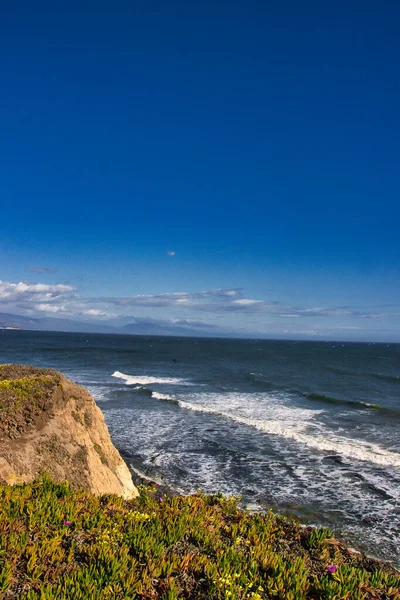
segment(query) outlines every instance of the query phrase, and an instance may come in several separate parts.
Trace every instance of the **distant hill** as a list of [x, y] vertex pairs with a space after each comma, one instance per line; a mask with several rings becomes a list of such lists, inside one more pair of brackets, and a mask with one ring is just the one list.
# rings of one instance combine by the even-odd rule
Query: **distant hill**
[[12, 327], [24, 329], [29, 328], [34, 328], [36, 320], [32, 318], [5, 313], [0, 313], [0, 328]]
[[115, 328], [100, 323], [84, 322], [66, 319], [46, 317], [39, 318], [29, 317], [5, 313], [0, 313], [0, 328], [4, 328], [11, 327], [26, 330], [56, 331], [93, 332], [104, 333], [108, 332], [110, 333], [115, 332]]
[[189, 324], [186, 326], [166, 322], [155, 322], [151, 320], [142, 319], [125, 325], [118, 325], [112, 322], [80, 321], [62, 318], [44, 317], [30, 317], [6, 313], [0, 313], [0, 329], [13, 328], [24, 330], [30, 330], [64, 332], [101, 333], [127, 334], [134, 335], [162, 335], [171, 336], [175, 335], [201, 337], [233, 335], [217, 327], [203, 325], [192, 326]]

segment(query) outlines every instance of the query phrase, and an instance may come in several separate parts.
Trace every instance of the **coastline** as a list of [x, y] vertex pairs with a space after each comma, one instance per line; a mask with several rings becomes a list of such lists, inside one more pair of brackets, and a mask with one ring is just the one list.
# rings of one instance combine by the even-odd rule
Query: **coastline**
[[[54, 463], [65, 455], [71, 440], [62, 438], [63, 432], [79, 434], [79, 469], [92, 479], [74, 480], [73, 462], [68, 458], [71, 474], [45, 474], [46, 467], [31, 473], [30, 480], [11, 485], [5, 480], [0, 486], [0, 518], [3, 533], [0, 540], [0, 597], [6, 599], [75, 598], [85, 600], [136, 598], [154, 598], [174, 600], [265, 600], [276, 597], [286, 600], [325, 600], [337, 598], [399, 600], [400, 581], [399, 572], [391, 563], [374, 559], [347, 546], [328, 528], [306, 526], [271, 509], [258, 511], [241, 505], [238, 497], [221, 493], [202, 493], [186, 494], [134, 468], [127, 456], [123, 457], [113, 445], [100, 410], [88, 392], [55, 371], [10, 364], [2, 366], [1, 373], [3, 438], [18, 439], [18, 445], [27, 435], [33, 448], [43, 454], [43, 445], [37, 439], [51, 423], [52, 436], [45, 464]], [[121, 462], [136, 493], [128, 496], [119, 488], [100, 489], [91, 482], [104, 477], [102, 467], [106, 464], [120, 470]], [[87, 458], [92, 443], [96, 452], [96, 469], [91, 471]], [[107, 439], [111, 445], [111, 454], [105, 454]], [[113, 456], [119, 458], [116, 464], [110, 462]], [[62, 417], [57, 430], [54, 425]]]
[[[127, 458], [122, 455], [132, 475], [132, 480], [137, 488], [143, 487], [147, 489], [150, 496], [155, 499], [165, 497], [169, 498], [187, 496], [167, 484], [158, 482], [140, 471], [131, 464]], [[360, 544], [359, 549], [348, 545], [345, 532], [335, 531], [334, 533], [337, 544], [343, 552], [347, 552], [349, 557], [353, 555], [362, 558], [363, 564], [369, 568], [375, 565], [379, 567], [386, 565], [395, 571], [400, 574], [400, 567], [389, 560], [385, 560], [365, 551]], [[309, 525], [302, 523], [295, 515], [291, 515], [283, 511], [281, 512], [274, 507], [273, 513], [296, 523], [306, 532], [311, 532], [326, 528], [316, 525]], [[239, 501], [239, 509], [247, 513], [255, 515], [262, 515], [269, 511], [261, 510], [254, 510], [245, 506], [241, 506]]]
[[[218, 490], [242, 498], [241, 504], [255, 510], [272, 508], [277, 514], [292, 516], [303, 524], [328, 527], [348, 545], [375, 558], [400, 564], [398, 496], [400, 473], [396, 468], [382, 467], [380, 462], [354, 460], [346, 454], [348, 446], [339, 446], [343, 438], [352, 437], [353, 445], [370, 441], [380, 443], [383, 456], [400, 448], [392, 443], [397, 427], [397, 414], [363, 408], [359, 401], [396, 408], [399, 386], [393, 379], [399, 355], [391, 348], [341, 346], [333, 348], [316, 344], [291, 346], [287, 344], [234, 342], [227, 344], [212, 340], [190, 345], [184, 340], [138, 339], [132, 344], [121, 338], [111, 340], [88, 335], [83, 342], [80, 336], [27, 336], [19, 331], [18, 339], [8, 339], [3, 349], [3, 362], [26, 363], [34, 356], [36, 366], [57, 368], [89, 389], [103, 412], [114, 443], [143, 473], [161, 485], [168, 483], [175, 489], [163, 488], [168, 495], [201, 491], [209, 495]], [[288, 437], [293, 429], [308, 433], [316, 439], [330, 439], [337, 443], [337, 452], [326, 452], [303, 445]], [[147, 378], [159, 382], [143, 387], [135, 383], [129, 386], [110, 375], [116, 371], [127, 374], [134, 380]], [[215, 413], [188, 410], [188, 403], [197, 408], [212, 408], [231, 415], [230, 420]], [[183, 406], [161, 401], [158, 396], [178, 398]], [[346, 404], [333, 404], [324, 400], [327, 396], [346, 400]], [[321, 393], [322, 399], [310, 399], [302, 394]], [[261, 428], [238, 422], [242, 416]], [[376, 377], [385, 365], [385, 379]], [[170, 356], [177, 356], [178, 365], [170, 363]], [[297, 361], [300, 353], [304, 358], [304, 364]], [[261, 430], [265, 419], [268, 427]]]

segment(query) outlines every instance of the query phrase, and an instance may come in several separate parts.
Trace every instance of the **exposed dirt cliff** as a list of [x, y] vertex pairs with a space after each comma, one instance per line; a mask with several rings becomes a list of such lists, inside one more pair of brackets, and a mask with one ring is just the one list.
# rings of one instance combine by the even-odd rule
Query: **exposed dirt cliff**
[[112, 443], [102, 413], [87, 390], [75, 384], [57, 371], [22, 365], [0, 365], [0, 481], [9, 484], [29, 482], [45, 471], [56, 481], [68, 480], [73, 488], [83, 488], [95, 494], [113, 493], [128, 498], [138, 495], [128, 468]]

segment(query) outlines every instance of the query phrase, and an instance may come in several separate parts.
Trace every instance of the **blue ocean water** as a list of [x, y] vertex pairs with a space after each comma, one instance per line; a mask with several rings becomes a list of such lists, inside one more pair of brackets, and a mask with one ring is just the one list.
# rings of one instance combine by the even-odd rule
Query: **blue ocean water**
[[303, 523], [329, 526], [349, 543], [375, 556], [400, 563], [400, 344], [341, 343], [156, 337], [11, 331], [0, 331], [0, 363], [13, 362], [55, 368], [89, 389], [103, 412], [114, 442], [132, 469], [183, 493], [220, 491], [241, 496], [243, 504], [255, 510], [271, 507], [286, 514], [296, 515]]

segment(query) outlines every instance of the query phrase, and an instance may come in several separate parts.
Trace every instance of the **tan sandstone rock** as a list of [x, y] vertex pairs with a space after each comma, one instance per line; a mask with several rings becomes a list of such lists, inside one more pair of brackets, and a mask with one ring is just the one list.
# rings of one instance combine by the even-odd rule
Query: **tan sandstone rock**
[[30, 482], [45, 471], [56, 481], [68, 480], [73, 488], [83, 488], [99, 495], [113, 493], [128, 499], [138, 495], [127, 466], [112, 443], [103, 415], [86, 389], [77, 385], [56, 371], [21, 365], [0, 365], [0, 481], [11, 485], [17, 483]]

